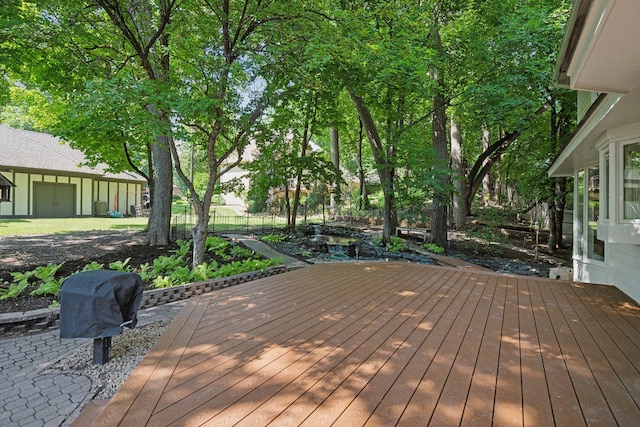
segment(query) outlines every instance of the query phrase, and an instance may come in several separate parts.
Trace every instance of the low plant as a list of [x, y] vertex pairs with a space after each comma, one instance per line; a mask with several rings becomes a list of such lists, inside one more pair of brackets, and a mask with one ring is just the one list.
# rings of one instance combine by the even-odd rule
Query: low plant
[[270, 233], [272, 234], [265, 235], [260, 237], [260, 241], [261, 240], [268, 243], [279, 243], [285, 240], [286, 240], [287, 236], [285, 235]]
[[59, 264], [49, 264], [45, 266], [38, 266], [33, 272], [33, 276], [40, 280], [41, 282], [38, 288], [30, 293], [32, 295], [51, 295], [56, 296], [62, 283], [66, 278], [60, 278], [56, 279], [55, 275], [57, 271], [64, 263]]
[[186, 256], [191, 248], [192, 240], [177, 240], [176, 243], [178, 245], [178, 249], [175, 249], [171, 251], [174, 255], [181, 257], [186, 257]]
[[482, 228], [470, 229], [466, 230], [465, 234], [469, 237], [483, 240], [487, 242], [494, 243], [504, 243], [508, 241], [508, 238], [500, 233], [496, 232], [490, 227], [480, 227]]
[[248, 249], [238, 245], [235, 245], [230, 248], [229, 253], [233, 258], [250, 258], [254, 256], [255, 254], [256, 253]]
[[[270, 266], [284, 263], [281, 258], [263, 260], [254, 258], [255, 252], [238, 245], [234, 245], [222, 238], [214, 236], [209, 236], [206, 243], [208, 250], [214, 251], [221, 259], [229, 260], [233, 257], [239, 260], [221, 266], [216, 262], [204, 263], [193, 269], [185, 262], [185, 256], [191, 247], [192, 241], [179, 241], [177, 250], [170, 256], [160, 256], [151, 263], [147, 263], [140, 266], [139, 273], [143, 281], [150, 283], [151, 288], [160, 288], [178, 285], [184, 283], [201, 281], [213, 278], [219, 278], [251, 271], [261, 271]], [[39, 283], [39, 287], [30, 294], [35, 295], [53, 295], [57, 297], [60, 287], [67, 277], [55, 278], [56, 273], [63, 263], [37, 267], [33, 271], [12, 273], [14, 281], [5, 289], [0, 289], [0, 300], [18, 297], [32, 283]], [[109, 269], [117, 271], [130, 272], [136, 271], [129, 263], [130, 257], [125, 260], [113, 262], [108, 265]], [[94, 261], [83, 266], [82, 272], [102, 269], [105, 265]]]
[[436, 254], [440, 254], [444, 252], [445, 251], [444, 248], [433, 243], [427, 243], [423, 245], [424, 248], [430, 252]]
[[398, 252], [403, 251], [406, 247], [404, 240], [401, 238], [396, 236], [392, 236], [391, 238], [391, 242], [388, 243], [386, 247], [391, 252]]
[[153, 260], [153, 264], [146, 263], [140, 266], [140, 275], [143, 281], [152, 282], [158, 277], [168, 274], [176, 268], [184, 264], [182, 257], [168, 256], [161, 256]]
[[15, 272], [11, 273], [14, 280], [7, 289], [0, 289], [0, 300], [4, 300], [18, 297], [29, 285], [29, 280], [33, 275], [33, 271], [23, 273], [21, 272]]
[[217, 262], [213, 261], [210, 263], [204, 262], [196, 267], [191, 273], [191, 281], [195, 282], [202, 281], [206, 280], [213, 277], [215, 271], [217, 270], [218, 266]]
[[215, 236], [207, 236], [205, 246], [207, 251], [211, 251], [212, 252], [221, 259], [225, 260], [229, 260], [231, 257], [226, 252], [230, 244], [228, 240]]
[[100, 270], [104, 268], [104, 264], [101, 264], [96, 261], [92, 261], [91, 263], [85, 265], [81, 271], [81, 272], [85, 272], [90, 271]]
[[253, 271], [264, 271], [267, 267], [280, 264], [283, 262], [281, 258], [274, 258], [276, 259], [254, 260], [236, 261], [220, 266], [215, 272], [213, 278], [221, 278], [243, 273]]
[[123, 261], [117, 261], [110, 263], [109, 264], [109, 269], [111, 270], [123, 272], [131, 272], [134, 270], [133, 267], [129, 266], [128, 264], [131, 258], [130, 257]]
[[173, 282], [169, 276], [158, 276], [153, 279], [151, 286], [153, 288], [164, 288], [173, 286], [178, 284]]

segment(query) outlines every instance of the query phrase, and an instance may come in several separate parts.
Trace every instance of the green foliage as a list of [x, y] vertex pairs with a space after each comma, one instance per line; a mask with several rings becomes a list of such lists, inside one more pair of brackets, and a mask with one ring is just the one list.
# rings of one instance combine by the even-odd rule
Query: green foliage
[[479, 222], [488, 226], [493, 227], [501, 226], [505, 224], [516, 223], [517, 211], [514, 209], [503, 208], [499, 207], [488, 206], [476, 209]]
[[270, 266], [282, 264], [282, 258], [260, 260], [250, 259], [242, 261], [234, 261], [230, 263], [219, 266], [214, 262], [209, 265], [205, 263], [199, 265], [194, 271], [189, 271], [187, 267], [179, 267], [164, 275], [157, 276], [152, 282], [152, 287], [159, 288], [174, 286], [181, 283], [186, 283], [190, 281], [201, 281], [209, 279], [221, 278], [252, 271], [263, 271]]
[[490, 227], [485, 227], [481, 226], [479, 227], [470, 228], [464, 232], [469, 237], [479, 239], [491, 243], [504, 243], [508, 241], [508, 238], [495, 230], [494, 228]]
[[125, 272], [130, 272], [134, 270], [133, 267], [128, 265], [129, 262], [131, 258], [130, 257], [123, 261], [116, 261], [109, 264], [109, 269], [116, 271]]
[[[236, 261], [220, 266], [217, 262], [203, 263], [192, 270], [185, 260], [184, 256], [191, 246], [191, 241], [180, 241], [178, 249], [170, 256], [161, 256], [155, 259], [152, 264], [147, 263], [140, 266], [139, 273], [143, 281], [150, 283], [151, 288], [162, 288], [192, 282], [202, 281], [250, 271], [262, 271], [269, 266], [281, 264], [283, 259], [254, 259], [255, 253], [239, 245], [234, 245], [224, 239], [210, 235], [207, 239], [207, 247], [222, 258], [230, 260], [232, 256]], [[66, 278], [54, 278], [62, 264], [49, 264], [24, 273], [20, 272], [11, 273], [14, 280], [7, 289], [0, 289], [0, 300], [18, 297], [31, 283], [35, 279], [40, 286], [30, 294], [35, 295], [57, 295], [61, 285]], [[123, 261], [117, 261], [109, 264], [110, 270], [125, 271], [135, 271], [133, 267], [129, 265], [130, 257]], [[85, 265], [82, 272], [102, 269], [103, 265], [94, 261]]]
[[234, 258], [249, 258], [255, 255], [255, 252], [252, 251], [248, 249], [238, 245], [235, 245], [230, 248], [229, 254]]
[[391, 242], [386, 245], [387, 249], [391, 252], [400, 252], [406, 249], [406, 245], [403, 239], [399, 237], [395, 236], [391, 236]]
[[265, 235], [260, 237], [260, 241], [261, 240], [268, 243], [278, 243], [282, 242], [287, 239], [288, 236], [283, 234], [276, 234], [270, 233], [272, 234]]
[[210, 263], [205, 262], [199, 265], [192, 271], [191, 276], [191, 281], [196, 282], [203, 281], [211, 278], [214, 276], [214, 272], [218, 269], [218, 264], [214, 260]]
[[177, 240], [176, 243], [179, 247], [179, 248], [172, 251], [172, 253], [179, 257], [186, 257], [186, 256], [191, 248], [192, 242], [192, 240]]
[[173, 281], [169, 276], [158, 276], [153, 279], [151, 286], [153, 288], [164, 288], [174, 286], [178, 284], [178, 283]]
[[4, 290], [5, 289], [0, 290], [0, 300], [10, 299], [19, 296], [29, 285], [29, 281], [34, 275], [35, 271], [28, 271], [23, 273], [21, 272], [12, 272], [11, 275], [14, 279], [12, 283], [10, 284], [8, 289]]
[[243, 273], [253, 271], [264, 271], [267, 267], [275, 265], [282, 264], [283, 260], [280, 258], [274, 258], [276, 259], [256, 260], [234, 261], [234, 262], [220, 266], [214, 273], [213, 278], [221, 278]]
[[103, 269], [104, 265], [105, 264], [101, 264], [96, 261], [92, 261], [91, 263], [85, 265], [81, 271], [82, 272], [99, 270]]
[[140, 277], [145, 281], [153, 281], [157, 277], [162, 276], [172, 271], [183, 264], [184, 260], [180, 257], [161, 256], [153, 260], [152, 265], [146, 264], [141, 265]]
[[445, 253], [443, 252], [446, 251], [442, 247], [432, 243], [427, 243], [423, 245], [424, 248], [432, 253], [437, 254]]
[[64, 263], [59, 264], [50, 264], [43, 266], [36, 267], [34, 271], [33, 276], [40, 280], [41, 282], [38, 288], [30, 293], [32, 295], [51, 295], [56, 296], [62, 283], [65, 278], [56, 279], [55, 275], [57, 271]]
[[228, 240], [215, 236], [207, 236], [205, 244], [206, 251], [210, 251], [223, 260], [227, 260], [231, 258], [226, 252], [230, 244]]
[[[19, 280], [16, 282], [11, 283], [7, 289], [0, 289], [0, 300], [12, 299], [18, 297], [29, 285], [28, 280]], [[19, 273], [11, 273], [14, 275]]]

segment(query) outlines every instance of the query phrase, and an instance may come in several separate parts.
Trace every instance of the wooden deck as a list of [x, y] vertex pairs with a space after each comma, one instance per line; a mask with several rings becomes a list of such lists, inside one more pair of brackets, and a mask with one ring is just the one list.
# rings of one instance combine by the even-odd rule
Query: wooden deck
[[93, 425], [150, 426], [185, 425], [229, 426], [300, 425], [311, 426], [470, 425], [523, 426], [640, 425], [640, 309], [617, 288], [405, 263], [349, 263], [317, 265], [192, 298]]

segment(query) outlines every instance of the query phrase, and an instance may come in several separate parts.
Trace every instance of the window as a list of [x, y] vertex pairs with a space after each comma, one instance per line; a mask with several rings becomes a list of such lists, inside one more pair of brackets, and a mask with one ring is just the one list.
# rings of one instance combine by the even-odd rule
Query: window
[[600, 175], [598, 166], [593, 166], [577, 172], [575, 188], [575, 209], [574, 213], [575, 217], [575, 255], [579, 258], [585, 257], [592, 260], [600, 261], [604, 261], [605, 245], [603, 241], [598, 238], [598, 227], [600, 211]]
[[623, 198], [624, 206], [623, 211], [625, 220], [640, 219], [640, 143], [624, 144], [623, 153]]
[[594, 166], [587, 169], [588, 194], [587, 195], [587, 250], [588, 258], [603, 261], [604, 259], [604, 242], [598, 238], [597, 227], [599, 222], [600, 202], [600, 178], [599, 167]]

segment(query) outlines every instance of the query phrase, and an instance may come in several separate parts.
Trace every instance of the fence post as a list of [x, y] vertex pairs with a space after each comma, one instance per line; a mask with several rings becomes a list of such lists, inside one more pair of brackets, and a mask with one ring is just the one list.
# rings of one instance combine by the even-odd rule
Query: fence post
[[216, 215], [216, 211], [214, 207], [212, 217], [213, 221], [212, 226], [212, 233], [215, 234]]

